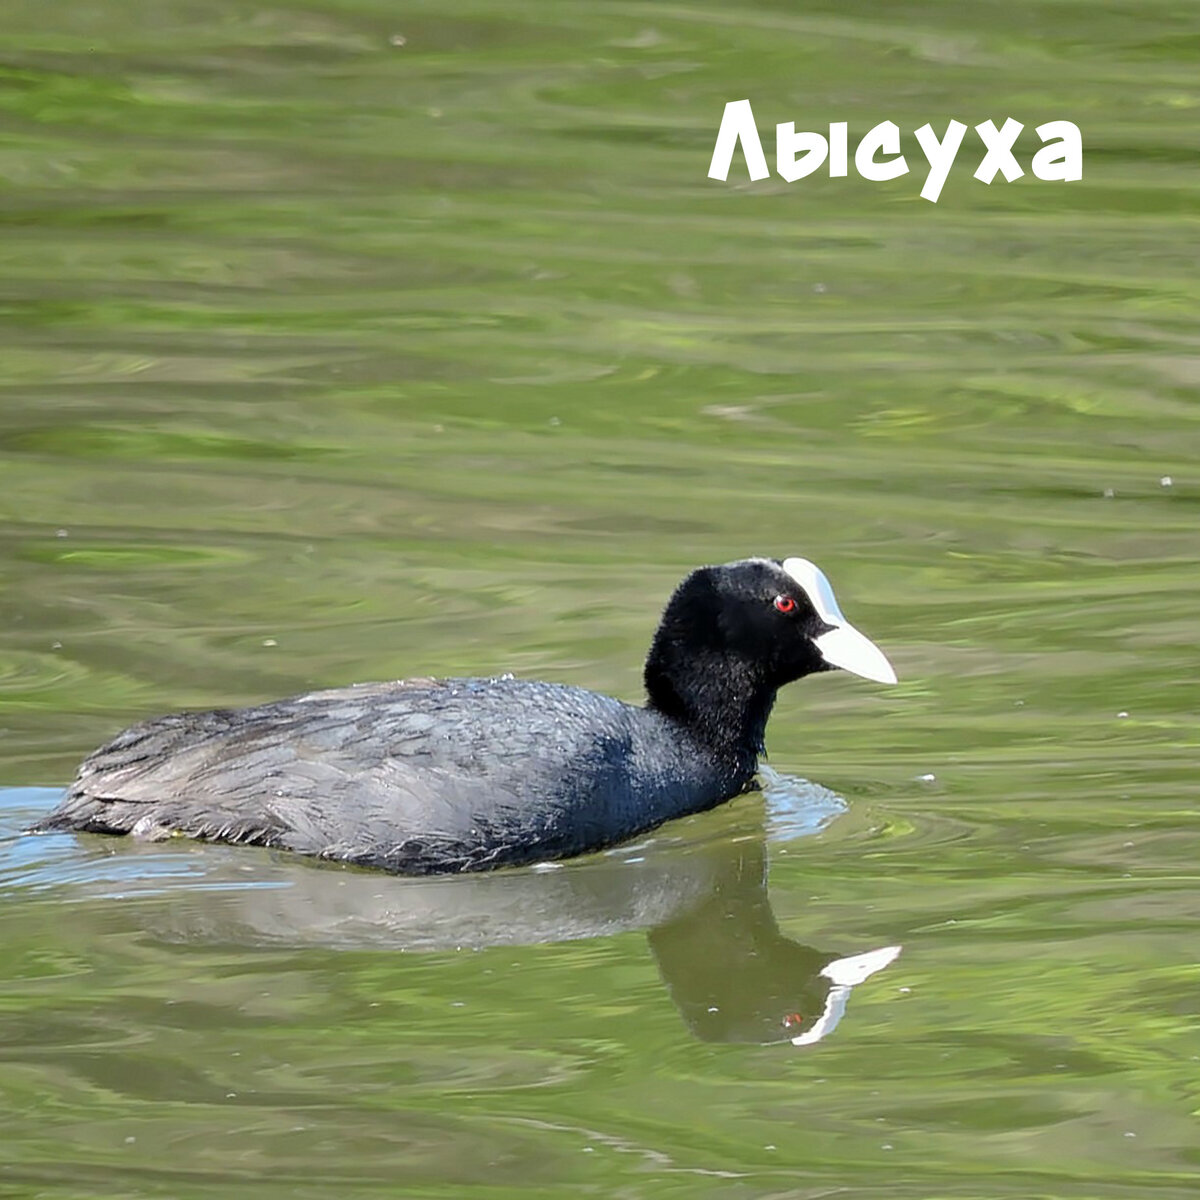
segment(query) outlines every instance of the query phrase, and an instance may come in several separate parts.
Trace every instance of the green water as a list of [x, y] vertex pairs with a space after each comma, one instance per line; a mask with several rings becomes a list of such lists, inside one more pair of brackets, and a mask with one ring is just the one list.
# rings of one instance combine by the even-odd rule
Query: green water
[[[1200, 10], [1179, 4], [456, 3], [317, 0], [299, 6], [8, 2], [0, 27], [0, 956], [0, 1195], [17, 1197], [422, 1196], [1191, 1198], [1200, 1188], [1200, 922], [1196, 686], [1200, 336]], [[132, 720], [171, 708], [239, 703], [362, 678], [510, 671], [638, 696], [641, 658], [665, 595], [690, 566], [756, 553], [805, 555], [824, 565], [849, 616], [887, 650], [903, 681], [890, 690], [841, 676], [807, 680], [782, 696], [767, 737], [779, 786], [561, 871], [415, 883], [299, 865], [253, 850], [20, 835], [90, 748]], [[936, 207], [918, 198], [923, 172], [883, 184], [817, 175], [794, 184], [705, 178], [723, 103], [750, 96], [762, 128], [895, 121], [907, 134], [923, 123], [1076, 120], [1085, 140], [1083, 181], [978, 184], [969, 139]], [[899, 960], [853, 989], [840, 1023], [817, 1045], [792, 1046], [779, 1011], [812, 1020], [821, 961], [899, 943]]]

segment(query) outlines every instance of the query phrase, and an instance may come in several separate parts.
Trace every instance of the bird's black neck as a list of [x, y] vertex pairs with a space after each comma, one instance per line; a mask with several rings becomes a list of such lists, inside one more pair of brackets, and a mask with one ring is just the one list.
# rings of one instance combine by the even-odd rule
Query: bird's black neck
[[736, 768], [752, 771], [758, 755], [763, 752], [766, 723], [776, 698], [776, 687], [767, 681], [760, 667], [712, 648], [685, 649], [660, 638], [655, 640], [646, 663], [644, 675], [649, 707], [683, 724], [690, 732]]

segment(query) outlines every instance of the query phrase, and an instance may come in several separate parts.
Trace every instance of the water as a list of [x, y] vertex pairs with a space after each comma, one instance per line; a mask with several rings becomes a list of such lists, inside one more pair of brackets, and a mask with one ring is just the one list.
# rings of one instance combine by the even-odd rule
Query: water
[[[1195, 15], [1167, 4], [882, 7], [463, 4], [246, 6], [8, 6], [2, 25], [0, 387], [0, 1195], [54, 1197], [507, 1195], [1183, 1198], [1200, 1184], [1195, 626], [1198, 487]], [[91, 747], [135, 718], [177, 707], [245, 702], [363, 678], [510, 671], [638, 696], [640, 661], [664, 596], [690, 566], [754, 553], [805, 554], [827, 569], [845, 611], [896, 663], [897, 688], [823, 676], [786, 691], [768, 730], [774, 786], [614, 853], [553, 870], [466, 881], [398, 881], [288, 862], [258, 850], [19, 835]], [[1082, 183], [976, 183], [964, 154], [935, 207], [919, 199], [920, 178], [715, 184], [704, 178], [723, 103], [747, 95], [763, 127], [964, 122], [1078, 120], [1086, 143]], [[829, 1003], [821, 963], [895, 945], [901, 956], [853, 988], [840, 1021], [815, 1045], [791, 1044]]]

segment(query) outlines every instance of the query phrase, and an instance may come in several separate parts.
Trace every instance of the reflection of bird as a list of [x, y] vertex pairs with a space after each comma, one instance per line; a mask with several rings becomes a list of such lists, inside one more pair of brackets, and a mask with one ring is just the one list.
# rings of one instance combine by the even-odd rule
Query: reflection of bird
[[767, 893], [762, 841], [740, 845], [738, 856], [702, 903], [650, 932], [650, 946], [675, 1003], [695, 1035], [706, 1041], [763, 1043], [789, 1040], [798, 1045], [811, 1044], [828, 1035], [842, 1017], [850, 988], [891, 963], [901, 951], [899, 945], [844, 958], [803, 946], [785, 937], [778, 929]]
[[[614, 851], [552, 869], [463, 874], [414, 879], [314, 865], [289, 855], [259, 855], [217, 846], [129, 841], [88, 864], [96, 883], [75, 886], [136, 895], [139, 882], [170, 902], [138, 905], [135, 919], [172, 940], [221, 944], [422, 951], [535, 944], [605, 937], [644, 928], [666, 988], [693, 1035], [707, 1041], [812, 1043], [830, 1034], [842, 1015], [850, 987], [893, 960], [897, 946], [847, 958], [798, 944], [781, 933], [774, 919], [767, 888], [764, 802], [757, 799], [680, 828], [686, 840], [654, 838], [630, 856]], [[829, 811], [827, 793], [775, 775], [772, 796], [788, 787], [790, 805]], [[56, 852], [56, 842], [25, 838], [26, 851]], [[70, 868], [78, 877], [78, 852]]]
[[680, 584], [666, 608], [646, 661], [647, 704], [638, 708], [583, 689], [512, 679], [411, 680], [318, 692], [247, 709], [170, 715], [131, 728], [89, 757], [63, 801], [41, 828], [161, 836], [177, 832], [215, 840], [258, 843], [405, 873], [463, 871], [570, 856], [618, 842], [672, 818], [712, 807], [750, 787], [777, 688], [806, 674], [838, 667], [887, 683], [896, 679], [883, 654], [843, 618], [824, 574], [806, 559], [784, 560], [751, 559], [695, 571]]

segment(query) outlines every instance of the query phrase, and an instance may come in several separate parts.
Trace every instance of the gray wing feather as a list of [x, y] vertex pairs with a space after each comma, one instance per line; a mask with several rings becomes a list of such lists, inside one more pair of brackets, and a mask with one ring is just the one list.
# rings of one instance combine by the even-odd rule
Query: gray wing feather
[[[470, 869], [573, 851], [562, 839], [595, 837], [613, 801], [604, 784], [629, 757], [628, 706], [579, 689], [501, 680], [412, 680], [319, 692], [250, 709], [174, 714], [133, 726], [91, 755], [46, 827], [160, 836], [175, 832], [224, 841], [252, 842], [402, 871]], [[587, 796], [571, 785], [580, 777], [590, 780]]]

